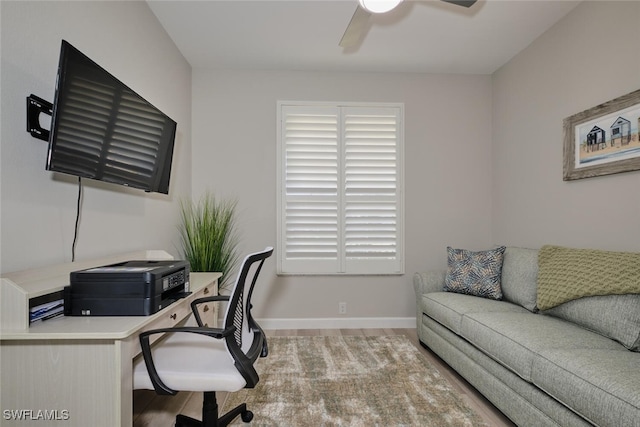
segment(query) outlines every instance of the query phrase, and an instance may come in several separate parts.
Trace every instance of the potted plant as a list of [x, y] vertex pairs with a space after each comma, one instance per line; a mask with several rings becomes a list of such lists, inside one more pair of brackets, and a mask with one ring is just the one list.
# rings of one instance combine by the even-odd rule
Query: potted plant
[[222, 273], [219, 283], [219, 290], [227, 288], [230, 284], [231, 279], [230, 274], [234, 269], [239, 260], [237, 248], [238, 244], [238, 236], [236, 230], [236, 213], [237, 201], [227, 199], [218, 201], [210, 192], [206, 192], [198, 202], [191, 200], [180, 202], [181, 215], [179, 227], [183, 256], [190, 264], [192, 272], [213, 271]]

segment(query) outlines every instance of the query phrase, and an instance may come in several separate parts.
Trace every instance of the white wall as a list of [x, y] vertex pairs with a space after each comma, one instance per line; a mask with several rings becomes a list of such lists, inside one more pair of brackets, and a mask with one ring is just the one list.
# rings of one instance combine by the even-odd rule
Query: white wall
[[616, 250], [640, 250], [640, 229], [635, 222], [640, 216], [640, 171], [568, 182], [562, 181], [562, 119], [640, 87], [639, 32], [640, 2], [584, 2], [493, 76], [456, 76], [195, 70], [192, 83], [189, 67], [144, 2], [0, 2], [1, 30], [0, 177], [1, 272], [70, 260], [77, 187], [73, 181], [44, 171], [46, 143], [32, 138], [25, 130], [25, 97], [31, 93], [52, 100], [60, 40], [64, 37], [175, 119], [179, 125], [171, 192], [168, 197], [86, 182], [78, 259], [153, 246], [175, 252], [178, 199], [190, 194], [192, 179], [195, 196], [209, 188], [219, 195], [237, 197], [240, 203], [243, 252], [275, 243], [276, 181], [275, 170], [276, 100], [313, 100], [404, 102], [406, 125], [406, 275], [395, 277], [276, 277], [273, 261], [263, 271], [270, 279], [256, 294], [256, 316], [263, 318], [337, 318], [337, 301], [348, 302], [348, 317], [413, 317], [415, 304], [410, 280], [414, 271], [444, 267], [446, 245], [479, 249], [495, 243], [533, 247], [549, 243]]
[[613, 250], [640, 250], [640, 171], [567, 182], [562, 181], [562, 164], [563, 144], [562, 123], [564, 118], [640, 88], [640, 56], [637, 49], [640, 44], [640, 3], [623, 1], [588, 2], [583, 3], [493, 75], [493, 152], [493, 240], [500, 243], [530, 247], [552, 244]]
[[255, 293], [255, 316], [269, 319], [338, 318], [338, 301], [345, 301], [348, 305], [347, 317], [409, 318], [415, 316], [415, 300], [411, 279], [415, 271], [446, 267], [446, 245], [480, 249], [491, 245], [491, 80], [489, 76], [458, 76], [248, 71], [230, 70], [193, 70], [193, 192], [196, 197], [209, 189], [220, 197], [236, 197], [239, 202], [243, 253], [276, 243], [276, 100], [405, 102], [406, 260], [405, 275], [392, 277], [276, 277], [274, 257], [262, 272], [269, 279]]
[[2, 126], [0, 135], [1, 163], [1, 271], [6, 272], [44, 265], [70, 261], [74, 226], [77, 189], [77, 179], [45, 171], [47, 143], [31, 137], [26, 131], [26, 96], [32, 93], [52, 102], [61, 40], [65, 39], [105, 68], [179, 123], [169, 195], [147, 194], [141, 191], [83, 180], [85, 189], [76, 259], [80, 260], [113, 253], [151, 248], [168, 250], [176, 255], [178, 206], [177, 199], [191, 192], [191, 69], [146, 4], [142, 1], [100, 2], [53, 1], [49, 2], [1, 1], [0, 5], [1, 15], [1, 114]]
[[[2, 175], [0, 170], [0, 241], [2, 236], [2, 226], [1, 215], [3, 202], [2, 201]], [[0, 139], [2, 134], [2, 104], [0, 101]], [[3, 99], [2, 92], [2, 87], [1, 83], [2, 79], [2, 68], [0, 65], [0, 100]], [[2, 246], [0, 242], [0, 270], [2, 272]], [[2, 153], [1, 142], [0, 145], [0, 165], [2, 165]], [[0, 27], [0, 49], [2, 45], [2, 32]], [[0, 4], [0, 25], [2, 21], [2, 8]]]

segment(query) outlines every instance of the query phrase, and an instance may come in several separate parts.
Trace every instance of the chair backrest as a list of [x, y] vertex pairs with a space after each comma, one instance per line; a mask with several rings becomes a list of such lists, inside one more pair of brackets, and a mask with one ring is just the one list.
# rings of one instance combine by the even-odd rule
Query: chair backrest
[[251, 298], [255, 284], [265, 260], [273, 254], [273, 247], [267, 247], [262, 251], [250, 254], [245, 257], [242, 263], [232, 290], [230, 298], [226, 308], [223, 328], [225, 329], [233, 325], [236, 329], [234, 333], [234, 339], [236, 344], [249, 359], [253, 362], [259, 356], [263, 346], [262, 341], [264, 338], [262, 331], [251, 315]]

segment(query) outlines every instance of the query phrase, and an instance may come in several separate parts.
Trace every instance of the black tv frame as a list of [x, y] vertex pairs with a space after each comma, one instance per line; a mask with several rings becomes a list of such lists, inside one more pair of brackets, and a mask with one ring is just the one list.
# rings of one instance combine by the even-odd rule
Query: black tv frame
[[[168, 193], [177, 123], [69, 43], [62, 39], [55, 96], [52, 106], [52, 116], [46, 170], [142, 189], [147, 192]], [[46, 134], [33, 126], [32, 136], [42, 137]]]

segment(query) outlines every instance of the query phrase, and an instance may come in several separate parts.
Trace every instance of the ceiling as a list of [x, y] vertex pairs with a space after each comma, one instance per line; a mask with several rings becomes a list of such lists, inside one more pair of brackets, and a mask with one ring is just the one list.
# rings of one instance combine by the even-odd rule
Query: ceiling
[[213, 68], [363, 72], [449, 73], [458, 74], [491, 74], [512, 58], [574, 8], [580, 1], [512, 0], [480, 0], [469, 9], [436, 0], [406, 0], [390, 13], [372, 16], [367, 32], [360, 46], [343, 50], [338, 44], [356, 8], [357, 0], [215, 0], [203, 1], [167, 0], [147, 0], [150, 8], [193, 68]]

